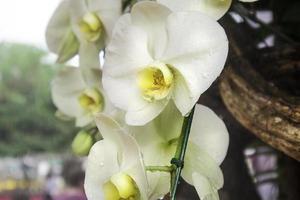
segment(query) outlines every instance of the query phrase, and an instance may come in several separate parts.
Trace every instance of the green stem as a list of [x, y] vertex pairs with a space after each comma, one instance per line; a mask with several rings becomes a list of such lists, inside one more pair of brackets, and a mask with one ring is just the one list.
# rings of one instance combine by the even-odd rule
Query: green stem
[[153, 172], [165, 172], [170, 173], [175, 169], [171, 166], [146, 166], [145, 169], [146, 167], [146, 171]]
[[122, 10], [125, 11], [126, 9], [126, 8], [130, 6], [131, 7], [138, 1], [136, 0], [125, 0], [123, 1]]
[[170, 194], [171, 200], [175, 200], [176, 198], [176, 192], [178, 187], [179, 181], [183, 167], [184, 163], [185, 154], [187, 147], [193, 118], [195, 107], [194, 107], [188, 116], [184, 118], [184, 120], [180, 137], [178, 141], [177, 149], [174, 157], [171, 162], [171, 163], [175, 168], [176, 169], [172, 172], [171, 179], [171, 189]]
[[92, 124], [90, 125], [89, 125], [83, 128], [83, 130], [89, 133], [94, 134], [96, 132], [98, 132], [98, 129], [96, 125]]

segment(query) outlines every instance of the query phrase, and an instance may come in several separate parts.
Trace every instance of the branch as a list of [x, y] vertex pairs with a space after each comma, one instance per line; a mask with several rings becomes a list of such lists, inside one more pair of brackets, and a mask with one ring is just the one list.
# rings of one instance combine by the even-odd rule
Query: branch
[[250, 12], [241, 4], [234, 4], [233, 7], [234, 11], [235, 11], [239, 14], [244, 17], [247, 17], [253, 21], [257, 23], [266, 29], [267, 29], [272, 32], [276, 35], [284, 40], [289, 43], [293, 45], [298, 44], [298, 43], [288, 36], [276, 28], [269, 25], [265, 23], [254, 15], [254, 14]]
[[176, 169], [172, 172], [171, 177], [171, 189], [170, 194], [171, 200], [175, 200], [176, 192], [178, 187], [179, 181], [183, 167], [184, 167], [184, 160], [187, 147], [193, 118], [194, 112], [195, 106], [190, 113], [184, 120], [180, 137], [178, 143], [176, 152], [175, 156], [171, 161], [172, 166]]

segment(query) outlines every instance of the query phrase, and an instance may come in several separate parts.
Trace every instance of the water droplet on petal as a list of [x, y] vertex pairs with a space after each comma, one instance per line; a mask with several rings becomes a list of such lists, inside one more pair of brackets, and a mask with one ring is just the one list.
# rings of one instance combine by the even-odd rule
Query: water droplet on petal
[[208, 73], [204, 73], [203, 72], [202, 77], [205, 79], [209, 78], [209, 74]]
[[104, 166], [104, 162], [100, 162], [99, 166], [100, 165], [102, 168]]

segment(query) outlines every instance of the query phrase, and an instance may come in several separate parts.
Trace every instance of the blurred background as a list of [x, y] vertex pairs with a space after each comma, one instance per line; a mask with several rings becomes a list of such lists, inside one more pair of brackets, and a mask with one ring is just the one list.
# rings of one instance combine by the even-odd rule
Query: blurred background
[[[299, 117], [300, 107], [299, 99], [300, 91], [300, 56], [299, 52], [300, 32], [300, 0], [261, 0], [253, 4], [235, 3], [228, 14], [221, 20], [230, 40], [230, 53], [224, 73], [200, 99], [199, 103], [209, 106], [225, 121], [230, 133], [230, 145], [228, 155], [222, 166], [225, 178], [225, 186], [220, 192], [221, 200], [300, 200], [300, 121]], [[50, 199], [55, 196], [62, 196], [67, 192], [76, 194], [82, 192], [84, 159], [73, 156], [69, 147], [77, 131], [72, 122], [61, 121], [55, 115], [56, 110], [51, 100], [50, 87], [51, 80], [60, 66], [55, 64], [55, 56], [48, 52], [44, 36], [45, 29], [50, 18], [60, 0], [1, 0], [0, 5], [0, 200], [35, 200]], [[198, 199], [196, 191], [182, 181], [178, 199]]]

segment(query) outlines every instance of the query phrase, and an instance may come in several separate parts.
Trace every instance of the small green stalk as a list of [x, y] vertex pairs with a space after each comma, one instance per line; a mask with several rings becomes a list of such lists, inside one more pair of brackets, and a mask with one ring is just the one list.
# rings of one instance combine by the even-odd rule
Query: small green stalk
[[171, 162], [172, 166], [176, 169], [172, 172], [171, 177], [171, 189], [170, 194], [171, 200], [175, 200], [176, 198], [176, 192], [178, 187], [179, 181], [184, 164], [185, 153], [187, 148], [190, 132], [193, 119], [193, 118], [195, 107], [194, 107], [188, 116], [184, 118], [184, 120], [180, 137], [178, 141], [177, 149], [174, 157]]
[[131, 8], [136, 2], [137, 4], [137, 0], [125, 0], [123, 1], [122, 10], [125, 11], [126, 9], [126, 8], [130, 6]]
[[161, 172], [172, 173], [174, 169], [172, 166], [146, 166], [145, 169], [146, 167], [146, 171], [153, 172]]

